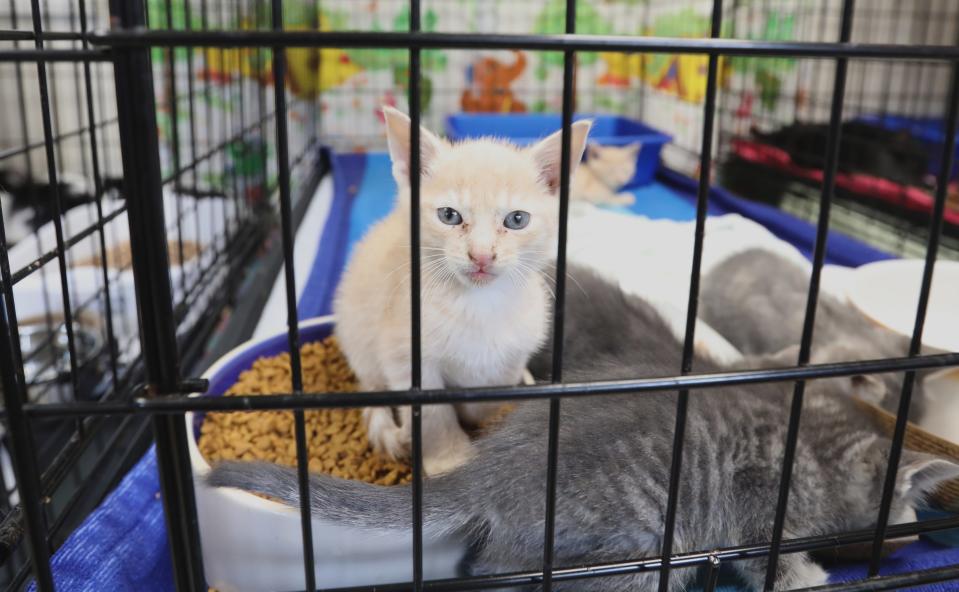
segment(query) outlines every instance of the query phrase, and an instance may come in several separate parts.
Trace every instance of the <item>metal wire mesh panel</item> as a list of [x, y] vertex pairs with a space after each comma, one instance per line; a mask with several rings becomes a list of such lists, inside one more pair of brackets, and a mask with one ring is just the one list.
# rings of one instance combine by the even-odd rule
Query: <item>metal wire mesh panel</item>
[[[19, 590], [30, 575], [28, 548], [49, 556], [149, 446], [152, 425], [147, 417], [24, 420], [10, 405], [128, 400], [143, 395], [144, 361], [136, 290], [138, 234], [130, 217], [130, 206], [150, 200], [133, 174], [124, 175], [124, 161], [132, 155], [122, 144], [140, 133], [130, 123], [121, 131], [115, 62], [89, 42], [90, 33], [109, 27], [111, 14], [107, 1], [38, 3], [12, 0], [0, 8], [3, 49], [10, 59], [1, 64], [3, 104], [8, 110], [0, 137], [4, 242], [2, 251], [5, 357], [4, 368], [5, 424], [2, 453], [3, 585]], [[265, 166], [275, 110], [258, 82], [221, 80], [211, 84], [211, 61], [235, 58], [238, 50], [154, 52], [151, 61], [156, 93], [144, 99], [159, 106], [142, 121], [146, 129], [158, 128], [161, 140], [146, 159], [156, 159], [159, 175], [151, 189], [165, 253], [152, 273], [168, 279], [166, 330], [180, 344], [177, 363], [188, 368], [206, 354], [206, 338], [231, 308], [247, 262], [260, 250], [274, 223], [270, 196], [277, 183], [277, 168]], [[225, 2], [194, 7], [179, 2], [150, 2], [150, 26], [211, 29], [240, 19], [240, 6]], [[315, 143], [305, 134], [295, 137], [296, 163], [313, 163]], [[19, 449], [29, 469], [15, 471], [10, 451]], [[44, 532], [25, 539], [25, 523]], [[43, 59], [23, 60], [24, 51]], [[213, 105], [236, 105], [230, 111]]]
[[[782, 555], [860, 543], [871, 544], [870, 578], [835, 590], [885, 589], [958, 578], [959, 566], [895, 576], [877, 577], [883, 539], [959, 526], [957, 517], [890, 526], [890, 510], [917, 370], [959, 364], [959, 354], [919, 355], [935, 264], [954, 244], [943, 223], [959, 118], [959, 21], [951, 2], [927, 0], [907, 11], [900, 2], [690, 0], [677, 20], [674, 2], [528, 2], [381, 1], [370, 11], [345, 0], [314, 2], [180, 0], [47, 2], [12, 0], [0, 16], [0, 70], [5, 108], [16, 115], [0, 120], [0, 179], [8, 195], [2, 215], [0, 346], [4, 411], [3, 448], [0, 452], [2, 584], [20, 590], [32, 576], [39, 591], [55, 589], [49, 557], [153, 439], [176, 589], [207, 590], [184, 414], [279, 409], [293, 411], [299, 499], [309, 499], [306, 409], [411, 405], [411, 581], [374, 589], [456, 590], [554, 586], [603, 578], [658, 571], [665, 592], [671, 571], [705, 567], [705, 590], [715, 589], [720, 566], [757, 558], [766, 559], [765, 589], [772, 589]], [[445, 116], [456, 111], [559, 112], [562, 129], [551, 382], [528, 386], [464, 389], [424, 389], [421, 333], [420, 123], [439, 128]], [[663, 161], [696, 179], [696, 205], [681, 363], [672, 377], [572, 384], [562, 381], [572, 127], [577, 110], [613, 113], [661, 122], [676, 138]], [[386, 102], [410, 112], [411, 389], [363, 393], [304, 393], [294, 255], [295, 228], [303, 199], [321, 171], [320, 143], [342, 150], [383, 146], [374, 109]], [[727, 163], [746, 134], [766, 133], [798, 122], [822, 126], [821, 175], [783, 198], [782, 207], [816, 222], [802, 334], [794, 367], [696, 374], [694, 348], [707, 215], [717, 165]], [[506, 400], [547, 401], [542, 563], [526, 571], [430, 581], [424, 577], [423, 405]], [[557, 490], [564, 397], [677, 392], [659, 557], [627, 557], [597, 565], [558, 565], [556, 559]], [[789, 412], [769, 541], [720, 549], [677, 550], [677, 520], [691, 391], [768, 382], [790, 384]], [[808, 379], [888, 372], [905, 374], [875, 529], [791, 539], [785, 521]], [[873, 221], [870, 239], [926, 258], [913, 334], [905, 357], [833, 364], [809, 364], [829, 228], [856, 229], [863, 218]], [[868, 115], [938, 119], [948, 140], [936, 145], [937, 164], [926, 176], [929, 210], [908, 220], [841, 193], [843, 143], [849, 120]], [[291, 392], [270, 396], [190, 397], [208, 386], [196, 377], [219, 347], [208, 339], [224, 318], [253, 298], [249, 280], [270, 247], [284, 284]], [[317, 570], [309, 503], [300, 505], [304, 588], [315, 591]]]
[[[816, 221], [817, 183], [782, 171], [774, 172], [743, 162], [736, 142], [744, 139], [764, 141], [778, 133], [821, 132], [817, 151], [792, 149], [804, 165], [822, 171], [821, 161], [836, 66], [830, 62], [787, 58], [731, 58], [728, 63], [728, 83], [720, 96], [720, 135], [722, 162], [717, 180], [735, 192], [774, 205], [807, 220]], [[920, 61], [855, 59], [849, 61], [842, 116], [846, 131], [840, 143], [840, 172], [848, 172], [848, 154], [868, 152], [864, 126], [889, 127], [893, 121], [938, 126], [949, 99], [949, 64]], [[840, 182], [833, 200], [834, 227], [900, 256], [918, 256], [924, 248], [923, 241], [915, 241], [929, 221], [931, 209], [911, 213], [903, 206], [909, 186], [921, 187], [930, 203], [935, 187], [935, 151], [919, 155], [930, 160], [922, 174], [905, 175], [891, 165], [878, 177], [893, 179], [902, 184], [895, 199], [885, 203], [868, 192], [850, 190], [848, 184]], [[930, 1], [908, 7], [892, 2], [857, 3], [849, 39], [855, 43], [891, 43], [954, 46], [959, 32], [955, 27], [955, 5]], [[728, 34], [738, 37], [822, 42], [837, 38], [840, 24], [838, 2], [746, 2], [733, 4]], [[947, 223], [940, 252], [943, 257], [956, 258], [956, 229]]]

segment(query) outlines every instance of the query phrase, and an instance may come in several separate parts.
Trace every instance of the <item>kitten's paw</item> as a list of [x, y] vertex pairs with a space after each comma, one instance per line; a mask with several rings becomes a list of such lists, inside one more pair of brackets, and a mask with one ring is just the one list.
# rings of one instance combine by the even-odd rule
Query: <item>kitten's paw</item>
[[409, 452], [411, 436], [409, 426], [398, 426], [395, 422], [391, 410], [387, 408], [369, 408], [364, 410], [364, 417], [366, 425], [368, 439], [375, 452], [392, 459], [405, 458]]
[[392, 427], [384, 428], [368, 434], [369, 440], [375, 452], [381, 455], [394, 460], [408, 457], [411, 444], [411, 435], [407, 428], [394, 426]]
[[622, 192], [615, 195], [613, 202], [617, 205], [626, 206], [632, 206], [635, 202], [635, 194], [628, 192]]
[[788, 590], [818, 586], [827, 584], [829, 580], [828, 574], [821, 566], [805, 556], [799, 556], [793, 561], [788, 561], [785, 566], [781, 565], [775, 586], [775, 590]]
[[424, 409], [423, 424], [424, 431], [423, 452], [423, 467], [426, 474], [431, 476], [449, 471], [465, 463], [472, 457], [474, 449], [467, 435], [458, 422], [456, 412], [452, 405], [430, 406]]
[[434, 476], [439, 474], [448, 472], [466, 463], [472, 456], [472, 447], [469, 443], [464, 446], [454, 450], [450, 450], [443, 454], [435, 456], [431, 456], [423, 458], [423, 468], [427, 476]]

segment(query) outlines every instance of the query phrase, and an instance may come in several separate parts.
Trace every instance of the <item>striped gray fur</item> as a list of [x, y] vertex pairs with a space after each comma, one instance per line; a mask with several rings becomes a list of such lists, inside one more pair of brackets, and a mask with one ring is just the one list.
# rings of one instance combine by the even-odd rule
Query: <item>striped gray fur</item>
[[[567, 398], [562, 403], [556, 507], [556, 566], [571, 566], [659, 555], [669, 477], [676, 398], [675, 393]], [[758, 385], [691, 392], [674, 545], [676, 553], [770, 540], [791, 385]], [[470, 568], [476, 575], [541, 568], [544, 525], [547, 440], [547, 402], [529, 402], [519, 405], [499, 429], [475, 443], [477, 453], [465, 466], [424, 481], [424, 528], [430, 533], [463, 532], [476, 543], [477, 555]], [[798, 444], [785, 536], [807, 536], [869, 527], [876, 518], [888, 445], [844, 397], [834, 397], [813, 389], [809, 393]], [[564, 380], [623, 379], [676, 374], [680, 347], [662, 319], [644, 301], [630, 297], [585, 270], [573, 270], [581, 287], [568, 290]], [[313, 474], [310, 504], [315, 516], [367, 529], [409, 529], [411, 513], [410, 492], [407, 486], [385, 488]], [[207, 483], [265, 493], [295, 506], [298, 500], [295, 470], [261, 463], [226, 462], [216, 465]], [[898, 516], [942, 478], [959, 475], [959, 466], [907, 452], [892, 515]], [[556, 591], [652, 590], [658, 581], [656, 572], [554, 583]], [[824, 584], [826, 573], [803, 553], [782, 556], [778, 588]], [[750, 560], [733, 564], [752, 589], [762, 588], [765, 561]], [[694, 574], [688, 569], [675, 569], [670, 577], [671, 590], [686, 589]], [[542, 351], [531, 364], [541, 376], [550, 358]], [[697, 373], [721, 370], [707, 359], [695, 360]]]
[[[809, 284], [809, 273], [782, 256], [762, 249], [752, 249], [729, 257], [703, 278], [700, 296], [700, 318], [720, 333], [733, 345], [749, 357], [747, 365], [771, 367], [793, 365], [797, 363]], [[908, 355], [909, 339], [871, 321], [852, 306], [820, 291], [813, 334], [811, 362], [820, 363], [902, 357]], [[864, 377], [829, 379], [832, 388], [870, 400], [893, 412], [897, 409], [903, 382], [903, 373], [891, 373]], [[918, 371], [912, 402], [911, 419], [919, 420], [926, 406], [921, 381], [933, 371]]]

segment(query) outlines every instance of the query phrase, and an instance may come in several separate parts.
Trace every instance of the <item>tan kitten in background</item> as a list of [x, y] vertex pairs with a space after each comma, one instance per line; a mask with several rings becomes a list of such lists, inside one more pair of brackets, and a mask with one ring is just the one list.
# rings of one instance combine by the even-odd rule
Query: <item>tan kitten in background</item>
[[[528, 360], [546, 338], [549, 322], [549, 291], [543, 271], [556, 251], [561, 140], [559, 131], [525, 150], [491, 138], [450, 144], [421, 127], [421, 282], [422, 388], [519, 385]], [[384, 106], [389, 148], [399, 192], [394, 210], [371, 229], [355, 248], [335, 297], [336, 335], [364, 390], [405, 390], [411, 387], [410, 204], [409, 177], [410, 119], [399, 111]], [[494, 404], [424, 405], [422, 415], [424, 468], [428, 475], [443, 472], [464, 462], [471, 454], [471, 445], [458, 420], [476, 425], [498, 407]], [[410, 409], [401, 408], [398, 422], [389, 407], [365, 409], [369, 439], [376, 450], [394, 457], [407, 455], [410, 441]], [[573, 168], [580, 160], [591, 123], [582, 121], [573, 124], [571, 142]]]
[[571, 184], [571, 198], [601, 205], [610, 205], [629, 206], [635, 202], [635, 196], [631, 193], [618, 191], [632, 179], [636, 171], [637, 158], [642, 146], [639, 142], [623, 146], [602, 146], [590, 143], [587, 150], [587, 159], [579, 168]]

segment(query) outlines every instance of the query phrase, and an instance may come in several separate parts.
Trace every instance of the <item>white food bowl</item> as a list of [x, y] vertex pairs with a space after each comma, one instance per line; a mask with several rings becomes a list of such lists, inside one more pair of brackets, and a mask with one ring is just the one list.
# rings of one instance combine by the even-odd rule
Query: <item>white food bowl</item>
[[[875, 322], [902, 335], [912, 337], [924, 265], [924, 260], [908, 260], [887, 260], [861, 266], [854, 271], [848, 288], [848, 298], [860, 311]], [[935, 267], [923, 334], [923, 345], [948, 351], [959, 351], [959, 262], [938, 260]]]
[[[261, 592], [281, 590], [305, 589], [300, 518], [299, 510], [236, 489], [210, 488], [203, 481], [211, 467], [200, 453], [196, 442], [202, 418], [187, 412], [186, 417], [189, 449], [192, 464], [206, 582], [221, 592]], [[317, 588], [357, 586], [408, 581], [412, 580], [412, 536], [410, 531], [400, 532], [392, 531], [374, 532], [352, 528], [314, 518], [312, 524]], [[289, 351], [286, 332], [268, 338], [244, 343], [218, 360], [204, 375], [210, 383], [207, 393], [198, 396], [219, 396], [235, 383], [242, 371], [248, 369], [257, 358]], [[455, 577], [467, 546], [457, 539], [432, 537], [424, 533], [424, 577], [431, 578]], [[302, 344], [323, 339], [332, 332], [333, 317], [323, 317], [300, 323], [300, 336]]]
[[[865, 265], [853, 271], [848, 291], [849, 301], [872, 321], [904, 336], [912, 337], [924, 265], [924, 260], [888, 260]], [[953, 352], [959, 351], [959, 262], [941, 260], [936, 262], [923, 332], [922, 342], [925, 346]], [[925, 378], [923, 383], [924, 395], [929, 410], [918, 421], [920, 427], [934, 435], [959, 444], [959, 368], [953, 367], [936, 372]]]

